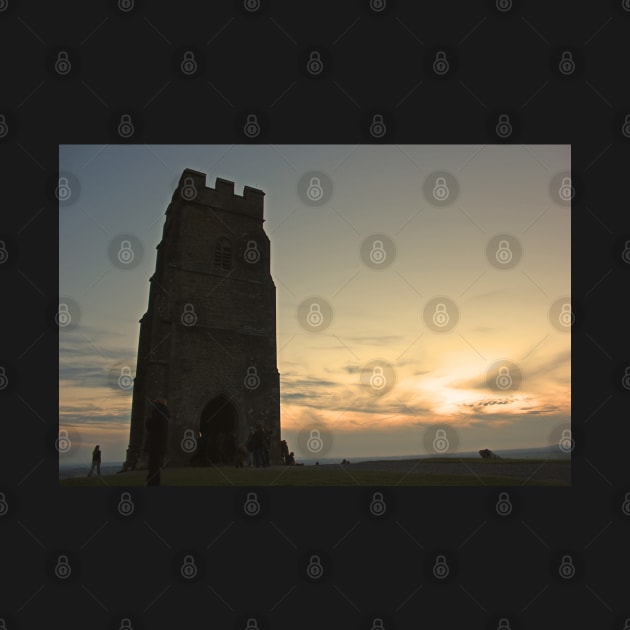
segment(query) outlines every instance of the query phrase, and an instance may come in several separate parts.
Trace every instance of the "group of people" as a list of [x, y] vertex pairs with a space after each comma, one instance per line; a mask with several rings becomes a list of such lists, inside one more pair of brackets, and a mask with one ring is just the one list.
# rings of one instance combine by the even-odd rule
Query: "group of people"
[[282, 440], [280, 445], [281, 449], [281, 454], [282, 460], [285, 465], [296, 465], [294, 456], [294, 452], [289, 452], [288, 446], [286, 440]]
[[[209, 445], [207, 434], [199, 437], [197, 448], [190, 460], [191, 465], [207, 465], [213, 463], [234, 465], [238, 468], [246, 466], [260, 468], [270, 466], [270, 453], [273, 433], [271, 429], [265, 429], [262, 424], [257, 424], [255, 429], [250, 427], [249, 434], [245, 445], [237, 443], [236, 436], [233, 432], [220, 432]], [[148, 470], [145, 485], [161, 485], [161, 469], [167, 452], [169, 420], [170, 416], [166, 398], [156, 398], [152, 404], [153, 409], [146, 423], [146, 438], [144, 450], [148, 457]], [[283, 465], [296, 465], [294, 453], [289, 451], [286, 440], [282, 440], [279, 445]], [[88, 474], [90, 477], [95, 469], [100, 477], [101, 448], [97, 444], [92, 455], [92, 466]]]

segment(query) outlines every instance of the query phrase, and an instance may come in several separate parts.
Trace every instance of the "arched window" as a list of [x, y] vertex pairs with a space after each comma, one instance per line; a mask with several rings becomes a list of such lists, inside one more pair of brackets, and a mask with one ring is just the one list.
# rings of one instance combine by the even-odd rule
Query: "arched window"
[[231, 256], [232, 252], [230, 242], [225, 238], [221, 238], [217, 241], [214, 258], [214, 268], [221, 270], [231, 270]]

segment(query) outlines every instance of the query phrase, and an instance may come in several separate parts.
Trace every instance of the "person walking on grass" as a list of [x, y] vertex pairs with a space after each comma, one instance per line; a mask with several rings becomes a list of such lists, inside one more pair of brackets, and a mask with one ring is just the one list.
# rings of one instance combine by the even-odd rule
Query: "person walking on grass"
[[97, 443], [92, 453], [92, 462], [90, 470], [87, 477], [91, 477], [95, 468], [97, 476], [101, 477], [101, 472], [100, 468], [101, 464], [101, 452], [100, 447]]

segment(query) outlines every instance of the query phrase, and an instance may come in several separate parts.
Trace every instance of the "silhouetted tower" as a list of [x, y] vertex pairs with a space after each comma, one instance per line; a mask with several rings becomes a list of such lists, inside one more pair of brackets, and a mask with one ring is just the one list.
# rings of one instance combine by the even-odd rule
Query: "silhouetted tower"
[[234, 183], [217, 177], [214, 190], [205, 186], [205, 174], [185, 168], [168, 207], [161, 241], [157, 246], [156, 269], [150, 280], [148, 309], [141, 320], [136, 373], [134, 383], [129, 444], [125, 466], [142, 466], [146, 419], [151, 411], [151, 401], [157, 397], [166, 397], [171, 415], [169, 430], [168, 465], [186, 465], [190, 463], [195, 441], [203, 447], [196, 453], [213, 462], [221, 461], [221, 444], [225, 435], [235, 433], [237, 443], [246, 443], [249, 428], [259, 423], [272, 431], [271, 463], [280, 463], [280, 398], [276, 351], [276, 314], [275, 285], [270, 274], [270, 242], [263, 228], [264, 191], [246, 186], [242, 196], [234, 194]]

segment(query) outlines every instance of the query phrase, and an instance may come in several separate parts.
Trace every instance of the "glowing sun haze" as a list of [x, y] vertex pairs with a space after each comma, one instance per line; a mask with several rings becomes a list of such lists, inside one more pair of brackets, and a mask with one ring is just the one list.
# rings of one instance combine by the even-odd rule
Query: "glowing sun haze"
[[[318, 422], [331, 433], [333, 458], [426, 453], [424, 437], [428, 428], [440, 423], [458, 434], [459, 451], [547, 446], [555, 428], [570, 424], [570, 331], [557, 324], [558, 300], [570, 300], [570, 207], [554, 195], [554, 182], [571, 168], [569, 145], [499, 146], [299, 146], [61, 146], [60, 170], [76, 185], [73, 201], [60, 207], [60, 296], [72, 298], [81, 313], [77, 327], [60, 331], [59, 418], [76, 446], [63, 462], [88, 462], [94, 444], [100, 443], [104, 461], [123, 462], [129, 436], [131, 390], [117, 385], [123, 369], [134, 376], [140, 318], [147, 309], [149, 284], [168, 203], [184, 167], [207, 173], [207, 185], [213, 188], [216, 177], [234, 181], [237, 195], [248, 185], [265, 191], [265, 229], [271, 241], [271, 273], [277, 288], [277, 339], [283, 436], [297, 455], [297, 433]], [[299, 304], [313, 296], [330, 304], [332, 319], [322, 331], [307, 330], [299, 321]], [[110, 261], [111, 243], [122, 234], [130, 234], [143, 245], [135, 267], [124, 270]], [[305, 203], [300, 181], [311, 171], [325, 174], [326, 200], [320, 205]], [[447, 183], [456, 185], [456, 199], [441, 205], [431, 200], [426, 183], [438, 172], [448, 173]], [[456, 308], [456, 326], [445, 331], [430, 324], [436, 298], [447, 298]], [[379, 268], [365, 259], [366, 244], [384, 237], [388, 263]], [[366, 385], [365, 374], [374, 365], [385, 365], [388, 385], [382, 392]], [[503, 266], [491, 258], [502, 235], [507, 235], [516, 264]], [[508, 361], [516, 387], [493, 387], [497, 362]]]

